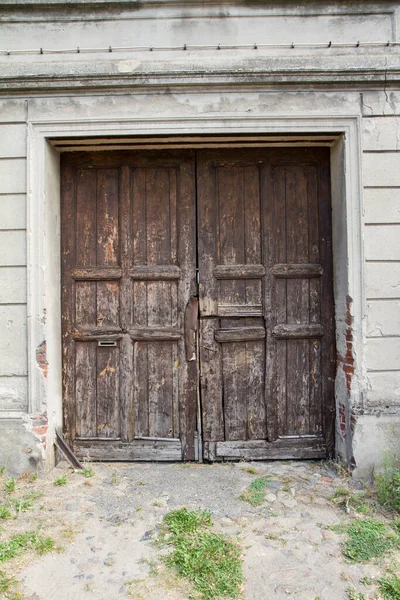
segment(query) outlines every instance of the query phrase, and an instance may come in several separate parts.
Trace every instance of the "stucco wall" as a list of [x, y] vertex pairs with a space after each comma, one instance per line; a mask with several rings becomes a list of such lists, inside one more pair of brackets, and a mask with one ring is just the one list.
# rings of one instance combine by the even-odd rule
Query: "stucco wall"
[[[336, 304], [340, 306], [351, 335], [354, 303], [361, 304], [360, 333], [362, 342], [354, 356], [340, 356], [337, 389], [349, 399], [338, 419], [338, 449], [349, 460], [354, 458], [358, 476], [366, 476], [400, 437], [400, 116], [399, 51], [397, 47], [326, 48], [310, 47], [250, 49], [252, 43], [343, 43], [395, 41], [400, 11], [395, 2], [305, 3], [280, 2], [184, 3], [164, 2], [163, 6], [148, 2], [126, 5], [76, 3], [73, 10], [53, 1], [53, 8], [35, 8], [15, 2], [4, 2], [0, 25], [0, 406], [1, 432], [0, 459], [17, 472], [37, 465], [45, 456], [43, 437], [47, 404], [44, 367], [31, 359], [30, 369], [38, 369], [44, 386], [30, 386], [32, 396], [28, 402], [27, 317], [26, 265], [27, 261], [26, 205], [27, 187], [27, 137], [32, 136], [32, 126], [40, 122], [69, 122], [72, 135], [82, 122], [110, 120], [109, 136], [124, 122], [143, 119], [148, 124], [154, 121], [154, 134], [159, 119], [235, 115], [245, 123], [250, 118], [352, 117], [360, 120], [361, 173], [352, 171], [351, 178], [362, 176], [364, 213], [361, 217], [364, 259], [361, 275], [364, 282], [364, 298], [336, 297]], [[46, 337], [46, 309], [53, 299], [43, 298], [40, 313], [29, 317]], [[115, 46], [179, 46], [188, 43], [189, 50], [115, 50]], [[72, 53], [73, 48], [103, 48], [114, 47], [113, 52]], [[217, 50], [216, 44], [248, 44], [250, 48]], [[39, 54], [39, 49], [70, 49], [66, 54]], [[1, 54], [5, 51], [35, 49], [35, 53]], [[190, 50], [191, 44], [214, 45], [209, 49]], [[36, 265], [40, 272], [53, 267], [45, 263]], [[342, 370], [354, 360], [354, 373]], [[52, 357], [41, 354], [42, 363], [51, 363]]]

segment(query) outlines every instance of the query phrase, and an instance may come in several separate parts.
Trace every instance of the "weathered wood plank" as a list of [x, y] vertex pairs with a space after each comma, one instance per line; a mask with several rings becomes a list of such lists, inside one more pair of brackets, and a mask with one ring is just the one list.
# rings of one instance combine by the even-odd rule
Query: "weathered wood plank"
[[95, 436], [97, 432], [97, 425], [96, 421], [97, 405], [96, 368], [97, 368], [96, 355], [97, 346], [95, 342], [78, 342], [76, 345], [75, 382], [75, 398], [76, 424], [77, 436]]
[[85, 268], [73, 268], [71, 271], [71, 277], [76, 280], [98, 281], [105, 280], [119, 280], [122, 276], [122, 272], [121, 268], [117, 267], [89, 267]]
[[216, 341], [222, 343], [229, 342], [252, 341], [265, 339], [266, 335], [266, 330], [262, 327], [237, 327], [229, 329], [219, 329], [215, 330], [214, 336]]
[[161, 440], [157, 439], [136, 439], [129, 443], [125, 443], [117, 440], [108, 440], [92, 438], [90, 439], [76, 439], [73, 446], [76, 454], [80, 457], [84, 457], [88, 460], [105, 461], [182, 461], [182, 442], [178, 439]]
[[75, 260], [75, 236], [74, 229], [76, 205], [76, 178], [74, 170], [71, 166], [63, 162], [61, 173], [61, 219], [62, 223], [61, 234], [61, 291], [62, 331], [62, 379], [63, 401], [63, 416], [64, 434], [67, 440], [71, 444], [76, 434], [75, 380], [74, 372], [75, 366], [75, 344], [72, 339], [71, 332], [75, 323], [75, 304], [76, 298], [74, 286], [70, 273]]
[[288, 324], [279, 324], [274, 327], [273, 332], [274, 336], [278, 339], [302, 339], [320, 337], [324, 336], [324, 329], [322, 325], [316, 324], [296, 324], [290, 323]]
[[[275, 277], [280, 278], [315, 278], [323, 276], [323, 269], [322, 265], [318, 264], [277, 264], [272, 267], [272, 273]], [[314, 214], [318, 215], [318, 211]]]
[[329, 167], [321, 166], [318, 172], [318, 192], [320, 205], [319, 218], [320, 240], [320, 250], [321, 262], [324, 267], [324, 277], [322, 281], [321, 298], [321, 321], [325, 329], [325, 333], [321, 345], [321, 353], [323, 360], [321, 368], [322, 410], [322, 427], [327, 446], [328, 455], [333, 456], [335, 445], [335, 413], [334, 392], [334, 381], [336, 365], [335, 330], [334, 315], [333, 280], [332, 239], [330, 177]]
[[[310, 368], [309, 391], [309, 433], [322, 435], [322, 375], [321, 370], [322, 366], [321, 343], [321, 339], [314, 339], [309, 341], [309, 364]], [[318, 188], [317, 169], [314, 167], [308, 167], [307, 174], [308, 190], [307, 188], [309, 221], [309, 260], [316, 264], [320, 262], [320, 241]], [[322, 282], [321, 278], [313, 278], [309, 280], [309, 320], [311, 324], [321, 324], [321, 286]], [[322, 273], [323, 275], [323, 269], [321, 264]]]
[[324, 458], [327, 454], [326, 445], [322, 437], [310, 437], [300, 438], [282, 438], [270, 443], [262, 440], [244, 441], [206, 442], [204, 446], [205, 458], [210, 460], [221, 459], [227, 459], [238, 460], [242, 459], [255, 460], [267, 460], [274, 459], [278, 460]]
[[149, 435], [153, 437], [162, 437], [167, 438], [173, 436], [173, 374], [172, 351], [171, 343], [167, 342], [148, 342], [148, 362], [147, 366], [148, 388], [149, 418]]
[[120, 357], [119, 346], [115, 347], [97, 347], [97, 383], [96, 387], [97, 391], [96, 416], [96, 435], [100, 437], [116, 437], [120, 435], [120, 395], [119, 391], [120, 365]]
[[246, 394], [251, 393], [246, 384], [248, 373], [246, 357], [246, 345], [239, 343], [231, 343], [221, 345], [222, 363], [222, 379], [223, 399], [225, 430], [225, 440], [241, 440], [246, 439], [247, 427], [247, 417]]
[[119, 174], [117, 170], [113, 169], [99, 169], [97, 172], [97, 185], [96, 220], [97, 260], [98, 265], [116, 266], [120, 261], [120, 250], [119, 246], [120, 242], [119, 213]]
[[[309, 433], [309, 381], [310, 377], [308, 341], [297, 336], [294, 339], [290, 328], [287, 340], [287, 399], [289, 399], [287, 413], [287, 434], [304, 434]], [[302, 166], [294, 166], [286, 168], [286, 219], [287, 263], [303, 264], [308, 263], [309, 249], [309, 227], [307, 185], [307, 168]], [[309, 279], [287, 279], [287, 324], [297, 326], [309, 323]], [[301, 327], [301, 331], [307, 335], [308, 328]], [[287, 336], [287, 330], [283, 329]]]
[[130, 334], [133, 340], [150, 341], [176, 341], [182, 338], [182, 333], [180, 329], [172, 327], [164, 327], [158, 326], [156, 327], [145, 327], [141, 328], [137, 327], [129, 330], [129, 334]]
[[259, 305], [253, 305], [247, 304], [243, 305], [235, 304], [231, 305], [223, 304], [218, 304], [217, 311], [218, 316], [225, 317], [241, 317], [262, 316], [263, 312], [263, 308], [261, 304]]
[[138, 281], [162, 281], [177, 280], [181, 279], [182, 273], [180, 268], [175, 265], [153, 265], [147, 266], [137, 265], [131, 269], [129, 273], [131, 278]]
[[104, 340], [108, 339], [113, 340], [118, 340], [122, 338], [122, 329], [118, 327], [87, 327], [83, 328], [80, 328], [80, 330], [75, 330], [69, 333], [74, 341], [89, 341]]
[[201, 371], [200, 375], [201, 381], [203, 433], [205, 440], [224, 440], [224, 419], [222, 389], [222, 370], [220, 349], [214, 337], [214, 331], [218, 327], [219, 323], [218, 319], [200, 319], [200, 349]]
[[70, 234], [75, 236], [76, 251], [75, 266], [92, 267], [97, 265], [96, 221], [95, 217], [97, 213], [96, 200], [97, 178], [95, 170], [84, 169], [78, 171], [76, 177], [76, 211], [75, 232]]
[[243, 265], [239, 264], [235, 265], [217, 265], [213, 270], [213, 274], [215, 278], [220, 280], [241, 279], [255, 279], [262, 278], [265, 274], [265, 269], [263, 265], [259, 264], [250, 264]]
[[[123, 275], [120, 285], [120, 293], [119, 322], [125, 332], [131, 325], [133, 317], [133, 305], [132, 301], [133, 293], [133, 284], [129, 276], [129, 270], [132, 263], [131, 200], [131, 193], [132, 185], [131, 170], [128, 165], [123, 165], [120, 171], [119, 193], [120, 197], [120, 251], [121, 267]], [[134, 388], [133, 365], [133, 345], [131, 337], [125, 334], [120, 343], [119, 375], [120, 383], [120, 433], [122, 442], [130, 442], [134, 436]]]

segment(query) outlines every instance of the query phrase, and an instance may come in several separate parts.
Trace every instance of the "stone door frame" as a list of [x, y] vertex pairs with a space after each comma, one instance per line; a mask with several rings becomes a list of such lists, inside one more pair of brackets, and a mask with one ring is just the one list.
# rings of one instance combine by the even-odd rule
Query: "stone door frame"
[[46, 462], [49, 468], [54, 462], [54, 429], [62, 424], [60, 262], [60, 181], [59, 154], [52, 145], [51, 140], [68, 137], [85, 138], [108, 136], [123, 137], [166, 135], [242, 135], [273, 134], [282, 138], [282, 144], [288, 134], [310, 135], [327, 132], [336, 134], [335, 142], [331, 146], [331, 180], [335, 311], [338, 364], [335, 386], [337, 415], [336, 450], [344, 459], [351, 460], [351, 407], [362, 405], [366, 381], [364, 359], [365, 334], [364, 329], [365, 302], [362, 229], [362, 207], [360, 125], [359, 116], [343, 117], [281, 117], [230, 115], [221, 117], [203, 117], [64, 120], [54, 121], [31, 121], [28, 125], [27, 221], [28, 335], [28, 377], [29, 413], [33, 416], [47, 411], [48, 423]]

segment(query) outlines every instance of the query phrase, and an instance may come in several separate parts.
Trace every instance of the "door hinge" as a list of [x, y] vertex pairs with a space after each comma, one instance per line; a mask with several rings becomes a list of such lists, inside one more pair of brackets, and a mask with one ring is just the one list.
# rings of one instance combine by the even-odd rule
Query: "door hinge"
[[200, 284], [200, 277], [199, 268], [196, 268], [196, 282], [199, 287]]

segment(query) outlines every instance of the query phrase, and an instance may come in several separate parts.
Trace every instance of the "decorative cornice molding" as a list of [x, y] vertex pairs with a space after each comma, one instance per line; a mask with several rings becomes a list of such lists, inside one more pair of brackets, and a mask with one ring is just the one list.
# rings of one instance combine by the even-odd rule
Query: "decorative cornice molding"
[[110, 89], [166, 88], [232, 86], [257, 86], [281, 88], [310, 89], [322, 87], [354, 89], [399, 87], [400, 81], [400, 57], [395, 55], [387, 66], [387, 57], [358, 57], [352, 61], [347, 57], [333, 57], [316, 60], [315, 56], [304, 59], [279, 59], [269, 58], [239, 61], [227, 60], [213, 66], [211, 61], [191, 61], [189, 65], [184, 61], [141, 61], [138, 57], [122, 58], [116, 61], [65, 63], [67, 62], [25, 63], [13, 62], [4, 69], [6, 60], [1, 63], [0, 74], [0, 93], [21, 92], [25, 91], [32, 92], [73, 90], [77, 92], [95, 88], [103, 90]]

